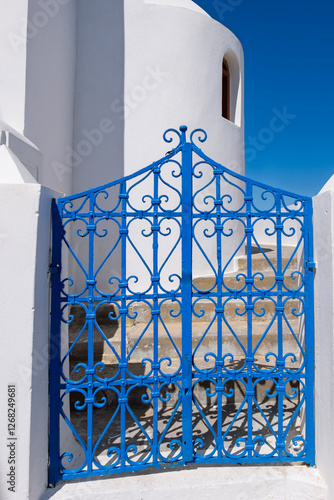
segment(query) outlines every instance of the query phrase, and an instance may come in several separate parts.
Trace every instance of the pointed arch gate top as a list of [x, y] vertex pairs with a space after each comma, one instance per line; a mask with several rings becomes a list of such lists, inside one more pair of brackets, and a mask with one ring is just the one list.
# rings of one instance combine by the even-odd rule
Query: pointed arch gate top
[[179, 131], [170, 129], [164, 133], [164, 141], [178, 143], [163, 158], [140, 171], [104, 186], [58, 200], [53, 207], [52, 291], [50, 385], [50, 484], [62, 479], [83, 477], [195, 462], [204, 463], [314, 462], [313, 369], [313, 312], [312, 199], [273, 188], [234, 173], [206, 156], [195, 143], [206, 141], [206, 133], [199, 129], [192, 132], [188, 142], [184, 125]]

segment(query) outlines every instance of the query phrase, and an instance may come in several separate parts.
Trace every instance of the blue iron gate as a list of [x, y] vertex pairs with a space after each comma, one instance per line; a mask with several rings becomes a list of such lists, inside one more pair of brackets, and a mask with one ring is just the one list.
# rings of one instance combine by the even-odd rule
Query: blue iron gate
[[273, 188], [238, 175], [207, 157], [195, 143], [207, 140], [204, 130], [195, 130], [186, 141], [186, 129], [184, 125], [179, 132], [172, 129], [165, 132], [164, 140], [170, 144], [176, 139], [177, 145], [160, 160], [133, 174], [104, 186], [58, 200], [53, 211], [52, 294], [50, 393], [50, 481], [107, 474], [189, 463], [242, 463], [314, 461], [313, 371], [313, 311], [312, 212], [311, 199]]

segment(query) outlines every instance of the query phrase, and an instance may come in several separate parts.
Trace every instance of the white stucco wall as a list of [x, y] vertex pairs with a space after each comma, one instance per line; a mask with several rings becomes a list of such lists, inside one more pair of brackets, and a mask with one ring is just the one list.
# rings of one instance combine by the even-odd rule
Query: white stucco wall
[[[35, 183], [22, 183], [16, 184], [0, 184], [0, 207], [3, 214], [0, 231], [2, 296], [1, 307], [2, 325], [0, 339], [1, 363], [1, 377], [0, 394], [3, 410], [0, 416], [0, 496], [1, 500], [15, 499], [20, 500], [37, 500], [47, 486], [48, 441], [48, 369], [49, 289], [48, 276], [51, 198], [57, 194]], [[15, 436], [9, 436], [7, 409], [8, 388], [10, 384], [15, 384]], [[10, 466], [15, 467], [15, 491], [7, 490], [12, 485], [7, 483]], [[15, 462], [8, 463], [10, 449], [8, 445], [12, 442], [13, 437], [17, 437], [13, 449]]]
[[[43, 160], [42, 155], [38, 148], [22, 134], [8, 125], [8, 124], [0, 120], [0, 145], [4, 145], [10, 153], [22, 163], [25, 168], [23, 170], [26, 176], [27, 172], [37, 181], [38, 176]], [[1, 182], [11, 182], [8, 178], [6, 181], [2, 171]]]
[[334, 439], [334, 423], [333, 419], [334, 409], [334, 393], [333, 389], [334, 371], [334, 246], [334, 175], [313, 200], [314, 212], [314, 253], [317, 266], [315, 274], [315, 387], [316, 463], [323, 478], [327, 482], [330, 500], [334, 499], [334, 480], [333, 471], [334, 461], [330, 446]]
[[[159, 158], [165, 150], [170, 149], [169, 145], [162, 143], [162, 134], [168, 128], [186, 124], [190, 132], [195, 128], [204, 128], [208, 134], [208, 139], [203, 148], [208, 156], [239, 173], [244, 173], [243, 142], [243, 53], [240, 42], [230, 31], [204, 13], [188, 8], [166, 5], [166, 1], [152, 1], [125, 0], [125, 83], [124, 87], [125, 101], [125, 173], [129, 174]], [[225, 54], [230, 50], [234, 52], [239, 62], [238, 108], [236, 121], [240, 126], [225, 119], [221, 115], [222, 60]]]
[[76, 61], [76, 0], [55, 0], [51, 2], [39, 2], [29, 0], [29, 24], [31, 35], [28, 40], [27, 49], [27, 60], [25, 114], [25, 134], [39, 149], [43, 155], [43, 164], [38, 173], [38, 181], [44, 185], [64, 193], [70, 193], [72, 188], [72, 164], [71, 151], [73, 139], [73, 122], [74, 88]]
[[18, 0], [14, 2], [11, 0], [2, 0], [1, 5], [0, 28], [0, 58], [1, 62], [0, 69], [0, 118], [22, 133], [24, 128], [25, 88], [26, 66], [27, 19], [28, 4], [28, 0]]
[[[77, 66], [75, 90], [73, 193], [98, 186], [137, 171], [161, 157], [176, 144], [166, 144], [161, 137], [166, 129], [184, 124], [188, 126], [188, 138], [194, 128], [202, 127], [208, 132], [208, 139], [203, 148], [208, 156], [239, 173], [244, 173], [243, 137], [243, 52], [240, 43], [230, 31], [214, 20], [189, 0], [183, 0], [181, 4], [164, 0], [130, 0], [110, 2], [106, 0], [82, 0], [78, 3], [77, 44]], [[229, 61], [231, 72], [231, 96], [234, 123], [221, 117], [222, 85], [222, 62], [225, 55]], [[145, 268], [130, 247], [127, 256], [127, 275], [145, 275]], [[147, 255], [148, 239], [141, 236], [141, 227], [130, 235], [140, 253]], [[237, 232], [224, 242], [226, 262], [238, 245], [239, 238]], [[201, 263], [195, 271], [197, 277], [213, 273], [199, 251], [194, 260]], [[216, 258], [216, 246], [211, 240], [205, 242], [206, 250], [213, 263]], [[85, 242], [79, 238], [73, 244], [82, 262]], [[175, 251], [170, 267], [179, 270], [180, 251]], [[96, 241], [96, 253], [104, 254], [106, 240]], [[79, 270], [75, 280], [79, 290], [83, 285], [83, 275]], [[150, 194], [150, 185], [140, 187], [143, 194]], [[109, 272], [105, 272], [106, 283], [101, 288], [107, 292]], [[135, 287], [137, 291], [146, 289], [146, 281]], [[111, 267], [116, 270], [119, 266], [115, 255]]]
[[[75, 67], [76, 0], [20, 0], [16, 1], [4, 0], [1, 5], [0, 32], [0, 119], [13, 133], [13, 148], [14, 152], [23, 162], [38, 181], [47, 186], [65, 193], [71, 192], [72, 176], [71, 156], [68, 152], [72, 146], [74, 85]], [[23, 133], [21, 144], [16, 140]], [[34, 144], [29, 152], [29, 140]]]
[[122, 99], [124, 91], [124, 25], [123, 0], [80, 0], [77, 4], [77, 48], [75, 94], [73, 149], [73, 189], [74, 193], [106, 183], [123, 176], [124, 136], [124, 122], [117, 117], [111, 108], [114, 103]]
[[[176, 7], [174, 2], [163, 0], [146, 1], [124, 0], [125, 29], [124, 142], [124, 173], [128, 175], [158, 159], [178, 143], [167, 144], [162, 141], [163, 132], [170, 127], [177, 128], [184, 124], [188, 126], [188, 136], [196, 128], [202, 128], [208, 133], [208, 140], [200, 147], [208, 156], [238, 173], [244, 174], [243, 136], [243, 51], [240, 43], [230, 31], [189, 2], [183, 1], [180, 7]], [[231, 102], [236, 102], [236, 111], [231, 113], [235, 123], [222, 117], [222, 64], [224, 56], [228, 59], [231, 72]], [[149, 275], [144, 281], [145, 269], [133, 250], [129, 248], [127, 272], [140, 277], [135, 289], [145, 289], [149, 280]], [[216, 258], [216, 240], [203, 237], [204, 226], [197, 226], [197, 238], [215, 267]], [[194, 277], [214, 274], [206, 260], [194, 244]], [[225, 265], [242, 240], [235, 227], [233, 236], [223, 239], [223, 258]], [[131, 236], [140, 253], [144, 256], [152, 242], [141, 235], [141, 227]], [[180, 271], [180, 251], [175, 251], [165, 275]], [[242, 207], [241, 194], [230, 188], [227, 192], [233, 195], [233, 208]], [[203, 185], [212, 178], [212, 171], [203, 167]], [[206, 191], [206, 195], [215, 195], [215, 184]], [[173, 248], [171, 243], [165, 244], [161, 238], [162, 247], [167, 246], [166, 253]], [[144, 185], [142, 191], [152, 194], [152, 188]], [[212, 227], [209, 223], [207, 227], [211, 233]], [[169, 283], [169, 288], [176, 286]]]
[[[123, 1], [97, 0], [93, 3], [88, 0], [82, 0], [78, 3], [77, 52], [77, 68], [76, 73], [74, 133], [73, 148], [77, 165], [73, 173], [73, 193], [106, 183], [123, 175], [127, 175], [151, 163], [163, 155], [169, 146], [162, 141], [162, 134], [168, 128], [186, 124], [191, 132], [193, 128], [202, 127], [208, 132], [208, 140], [205, 146], [206, 153], [218, 161], [240, 173], [244, 173], [243, 136], [243, 51], [240, 43], [230, 31], [215, 21], [189, 0], [184, 0], [179, 8], [176, 2], [157, 0], [125, 0], [123, 13]], [[239, 80], [234, 86], [231, 93], [237, 92], [236, 124], [221, 117], [221, 95], [222, 61], [225, 54], [237, 68]]]
[[[168, 128], [186, 124], [190, 131], [200, 126], [207, 131], [209, 138], [205, 146], [207, 154], [235, 171], [244, 173], [243, 136], [243, 52], [240, 43], [230, 31], [211, 18], [190, 0], [184, 0], [180, 3], [163, 0], [115, 0], [111, 3], [107, 0], [81, 0], [77, 5], [77, 57], [73, 151], [75, 166], [73, 173], [73, 193], [106, 183], [140, 169], [163, 155], [169, 146], [162, 141], [162, 134]], [[231, 99], [236, 101], [235, 124], [221, 117], [221, 96], [222, 62], [224, 55], [229, 59], [234, 82], [231, 89]]]

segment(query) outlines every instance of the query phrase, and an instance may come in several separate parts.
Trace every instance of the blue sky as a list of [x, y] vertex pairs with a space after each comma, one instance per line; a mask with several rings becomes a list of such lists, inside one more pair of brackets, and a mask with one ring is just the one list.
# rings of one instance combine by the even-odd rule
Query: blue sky
[[[196, 3], [231, 30], [242, 41], [245, 57], [245, 119], [246, 175], [271, 185], [304, 195], [314, 196], [334, 173], [334, 3], [330, 0], [283, 0], [279, 2], [266, 0], [196, 0]], [[271, 121], [277, 112], [285, 114], [286, 124], [282, 130], [273, 132], [270, 128]]]

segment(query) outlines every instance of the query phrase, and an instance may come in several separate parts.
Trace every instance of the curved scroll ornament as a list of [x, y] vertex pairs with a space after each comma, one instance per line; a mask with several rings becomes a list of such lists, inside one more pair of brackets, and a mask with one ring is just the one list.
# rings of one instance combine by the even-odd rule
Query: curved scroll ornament
[[166, 155], [170, 155], [176, 152], [178, 148], [182, 145], [182, 136], [181, 134], [186, 132], [187, 128], [186, 126], [181, 126], [180, 129], [181, 133], [175, 129], [171, 128], [166, 130], [163, 135], [163, 140], [168, 143], [173, 144], [174, 139], [178, 140], [178, 142], [171, 151], [167, 152]]
[[198, 140], [200, 143], [204, 143], [207, 139], [207, 134], [204, 130], [199, 128], [200, 129], [196, 129], [191, 133], [190, 137], [190, 141], [192, 145], [196, 146], [196, 142], [194, 141]]

